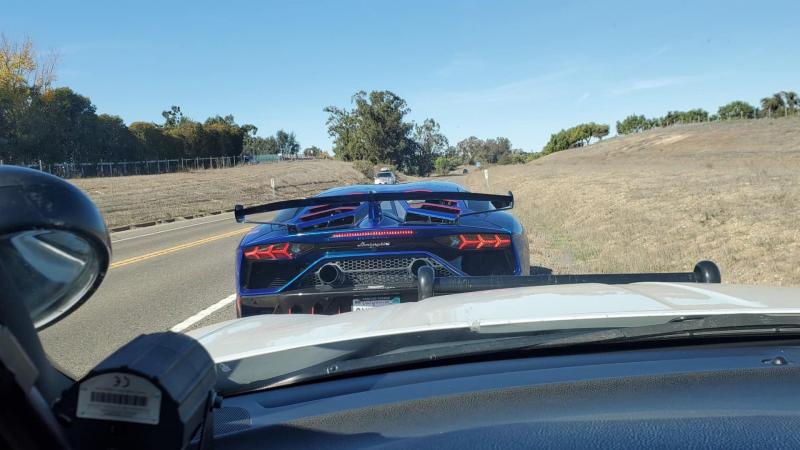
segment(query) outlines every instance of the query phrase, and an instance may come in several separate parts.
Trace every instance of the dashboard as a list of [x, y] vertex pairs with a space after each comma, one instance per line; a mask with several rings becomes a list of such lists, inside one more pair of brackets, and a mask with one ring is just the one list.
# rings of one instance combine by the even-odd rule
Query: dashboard
[[796, 341], [761, 341], [660, 348], [644, 348], [590, 353], [529, 357], [418, 368], [300, 385], [226, 398], [215, 414], [215, 447], [222, 449], [285, 448], [541, 448], [800, 448], [800, 347]]

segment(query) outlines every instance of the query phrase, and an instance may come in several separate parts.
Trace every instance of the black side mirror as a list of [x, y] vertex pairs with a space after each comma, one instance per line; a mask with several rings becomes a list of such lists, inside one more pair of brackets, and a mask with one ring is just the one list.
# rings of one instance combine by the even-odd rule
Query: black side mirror
[[111, 254], [110, 240], [106, 226], [99, 211], [87, 196], [72, 184], [57, 177], [35, 170], [10, 166], [0, 166], [0, 303], [15, 302], [24, 304], [36, 329], [40, 330], [56, 322], [78, 308], [100, 285], [108, 268]]

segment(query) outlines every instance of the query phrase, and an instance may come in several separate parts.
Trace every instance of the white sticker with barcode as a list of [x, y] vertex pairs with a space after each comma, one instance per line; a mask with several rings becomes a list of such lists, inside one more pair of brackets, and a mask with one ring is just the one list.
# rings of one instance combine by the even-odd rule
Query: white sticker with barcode
[[376, 308], [376, 307], [387, 306], [393, 304], [400, 304], [400, 297], [371, 297], [369, 298], [353, 299], [352, 304], [351, 311], [358, 311]]
[[86, 380], [82, 382], [79, 389], [77, 409], [77, 417], [84, 418], [150, 424], [158, 424], [160, 415], [161, 391], [147, 379], [134, 375], [123, 373], [105, 373]]

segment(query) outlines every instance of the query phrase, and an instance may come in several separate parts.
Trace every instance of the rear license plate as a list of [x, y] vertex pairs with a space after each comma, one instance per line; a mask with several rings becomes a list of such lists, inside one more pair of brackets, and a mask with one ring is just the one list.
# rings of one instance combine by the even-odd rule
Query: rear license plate
[[351, 311], [355, 311], [371, 309], [378, 307], [385, 306], [393, 304], [400, 304], [400, 297], [372, 297], [370, 298], [361, 298], [353, 299]]

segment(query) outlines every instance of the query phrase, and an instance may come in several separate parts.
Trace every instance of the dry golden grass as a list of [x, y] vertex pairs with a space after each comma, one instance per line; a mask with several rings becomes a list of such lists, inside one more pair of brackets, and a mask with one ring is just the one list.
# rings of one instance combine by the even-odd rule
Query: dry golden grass
[[[712, 259], [721, 266], [724, 282], [800, 285], [800, 118], [744, 121], [678, 126], [605, 141], [582, 149], [575, 149], [551, 155], [524, 165], [493, 167], [489, 169], [492, 192], [513, 191], [517, 201], [515, 212], [527, 229], [531, 248], [531, 264], [552, 268], [557, 272], [686, 271], [699, 259]], [[469, 175], [450, 178], [476, 191], [487, 191], [482, 173], [475, 171]]]
[[[232, 208], [235, 203], [249, 204], [314, 195], [323, 190], [345, 184], [369, 182], [348, 163], [330, 160], [317, 160], [264, 164], [184, 173], [75, 180], [70, 180], [89, 195], [101, 210], [109, 226], [114, 227], [213, 212]], [[276, 197], [272, 196], [270, 178], [276, 179]]]

